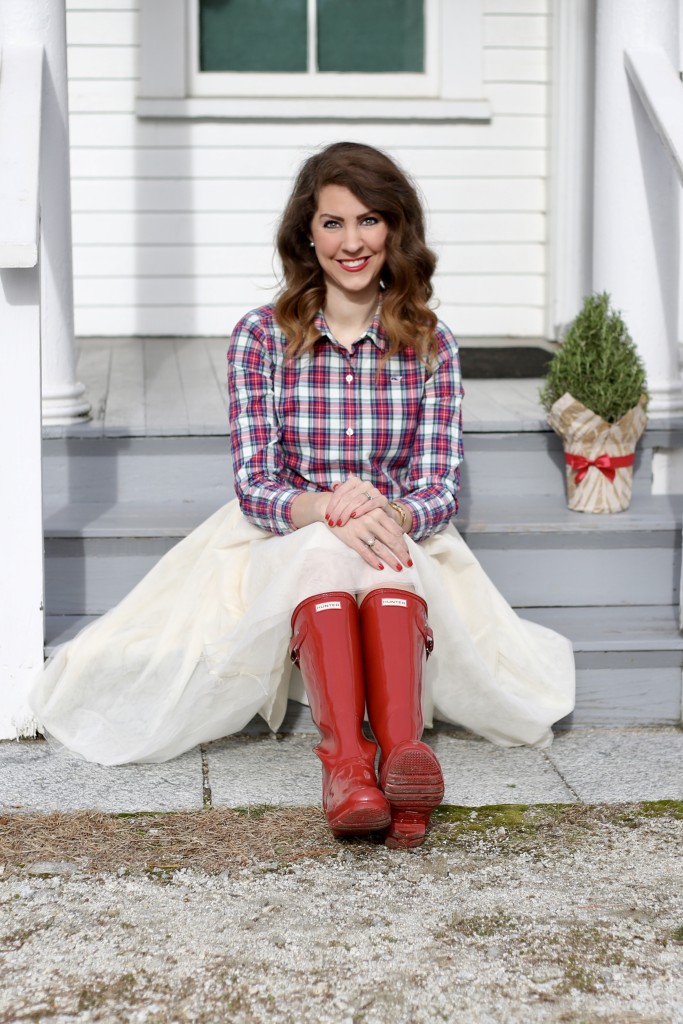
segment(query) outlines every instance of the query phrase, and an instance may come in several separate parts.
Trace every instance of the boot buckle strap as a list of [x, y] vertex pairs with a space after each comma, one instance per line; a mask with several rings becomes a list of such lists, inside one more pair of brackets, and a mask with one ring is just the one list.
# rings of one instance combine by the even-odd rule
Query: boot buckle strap
[[300, 667], [299, 662], [299, 653], [301, 645], [305, 637], [306, 630], [304, 625], [301, 630], [297, 629], [292, 638], [289, 645], [289, 658], [296, 667]]
[[425, 640], [426, 654], [427, 660], [434, 649], [434, 643], [433, 632], [431, 628], [427, 625], [425, 632]]

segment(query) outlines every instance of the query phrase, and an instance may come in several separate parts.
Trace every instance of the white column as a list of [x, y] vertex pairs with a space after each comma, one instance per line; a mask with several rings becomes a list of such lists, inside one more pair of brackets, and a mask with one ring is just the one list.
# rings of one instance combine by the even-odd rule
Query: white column
[[0, 740], [35, 733], [35, 724], [26, 704], [27, 687], [43, 661], [43, 549], [41, 460], [39, 221], [38, 198], [43, 49], [39, 44], [8, 43], [0, 34], [2, 41], [2, 63], [0, 71], [0, 283], [0, 355], [3, 371], [0, 375], [0, 463], [2, 467], [2, 500], [0, 504], [0, 564], [2, 568], [2, 599], [0, 603]]
[[43, 544], [41, 458], [39, 306], [39, 272], [37, 267], [0, 270], [0, 353], [5, 371], [0, 376], [0, 411], [3, 488], [2, 513], [2, 592], [0, 635], [0, 740], [36, 734], [36, 724], [26, 705], [26, 691], [43, 661]]
[[550, 144], [548, 294], [547, 338], [559, 340], [581, 308], [583, 300], [592, 288], [592, 205], [595, 6], [593, 0], [553, 0], [552, 8], [551, 133]]
[[41, 214], [41, 311], [43, 422], [50, 424], [76, 422], [89, 415], [90, 405], [84, 396], [84, 386], [77, 382], [75, 367], [69, 144], [67, 80], [65, 0], [0, 0], [0, 38], [8, 42], [40, 43], [45, 49], [43, 81], [42, 152], [40, 186]]
[[624, 50], [662, 48], [675, 63], [678, 56], [678, 0], [598, 0], [596, 36], [596, 71], [593, 290], [610, 292], [614, 306], [622, 311], [626, 323], [645, 361], [651, 398], [650, 415], [665, 416], [683, 411], [683, 388], [680, 371], [677, 336], [680, 247], [679, 186], [671, 164], [625, 71]]

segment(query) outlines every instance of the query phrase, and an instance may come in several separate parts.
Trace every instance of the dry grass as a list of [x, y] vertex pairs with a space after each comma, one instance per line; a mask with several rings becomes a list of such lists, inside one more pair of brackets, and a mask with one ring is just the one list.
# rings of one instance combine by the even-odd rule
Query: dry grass
[[[114, 871], [122, 867], [133, 872], [148, 871], [161, 876], [186, 867], [214, 874], [256, 864], [279, 869], [301, 858], [326, 857], [351, 847], [357, 856], [369, 856], [382, 837], [334, 840], [319, 808], [265, 807], [242, 810], [218, 809], [185, 812], [114, 815], [91, 811], [44, 814], [12, 814], [0, 816], [0, 871], [27, 868], [44, 861], [66, 861], [88, 872]], [[655, 803], [592, 806], [582, 805], [503, 805], [478, 808], [442, 806], [435, 813], [423, 852], [454, 844], [502, 844], [512, 854], [556, 844], [564, 850], [587, 833], [599, 831], [607, 825], [630, 829], [645, 826], [653, 817], [683, 821], [683, 802], [662, 801]]]
[[214, 873], [260, 862], [275, 862], [278, 866], [302, 857], [322, 856], [336, 852], [339, 848], [332, 839], [321, 811], [315, 808], [256, 809], [250, 813], [228, 810], [115, 816], [94, 812], [10, 815], [0, 818], [0, 862], [9, 868], [26, 867], [43, 861], [67, 861], [89, 871], [109, 871], [124, 867], [129, 870], [166, 872], [188, 867]]

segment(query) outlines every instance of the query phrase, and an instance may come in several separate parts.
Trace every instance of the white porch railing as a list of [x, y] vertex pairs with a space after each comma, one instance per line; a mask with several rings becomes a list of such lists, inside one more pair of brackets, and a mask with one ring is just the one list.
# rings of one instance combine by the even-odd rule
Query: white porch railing
[[[650, 397], [648, 416], [668, 419], [683, 414], [683, 383], [679, 355], [679, 270], [681, 247], [679, 215], [681, 189], [670, 158], [681, 145], [680, 126], [682, 114], [681, 85], [677, 80], [679, 0], [598, 0], [596, 21], [595, 110], [593, 218], [593, 290], [610, 292], [615, 307], [621, 310], [645, 361]], [[662, 146], [653, 135], [653, 125], [666, 144]]]
[[28, 682], [43, 660], [43, 559], [41, 458], [41, 415], [39, 226], [39, 185], [43, 48], [37, 44], [5, 45], [0, 55], [0, 283], [0, 356], [3, 368], [0, 378], [0, 443], [2, 474], [0, 553], [2, 603], [0, 618], [0, 738], [6, 739], [35, 733], [35, 725], [24, 701]]
[[626, 70], [636, 90], [653, 126], [673, 164], [680, 181], [683, 185], [683, 83], [665, 51], [660, 49], [650, 50], [632, 50], [625, 53]]

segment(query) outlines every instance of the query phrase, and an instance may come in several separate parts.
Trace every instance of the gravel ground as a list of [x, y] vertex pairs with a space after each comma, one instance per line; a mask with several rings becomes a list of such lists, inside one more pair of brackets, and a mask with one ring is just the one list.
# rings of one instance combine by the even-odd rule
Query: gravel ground
[[[211, 873], [190, 868], [93, 871], [71, 861], [0, 865], [0, 1023], [13, 1022], [218, 1022], [290, 1024], [414, 1024], [443, 1021], [501, 1024], [516, 1022], [609, 1022], [615, 1024], [683, 1023], [683, 820], [680, 813], [650, 815], [634, 810], [535, 830], [533, 808], [509, 827], [494, 822], [477, 831], [449, 825], [447, 810], [421, 850], [397, 853], [370, 842], [338, 843], [290, 860], [261, 860]], [[475, 825], [479, 812], [467, 810]]]

